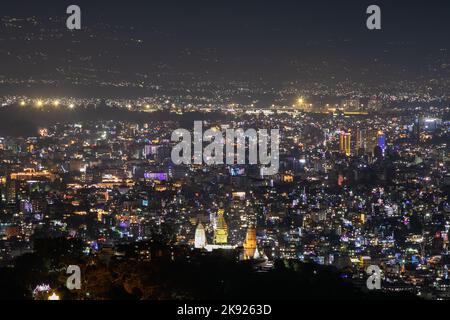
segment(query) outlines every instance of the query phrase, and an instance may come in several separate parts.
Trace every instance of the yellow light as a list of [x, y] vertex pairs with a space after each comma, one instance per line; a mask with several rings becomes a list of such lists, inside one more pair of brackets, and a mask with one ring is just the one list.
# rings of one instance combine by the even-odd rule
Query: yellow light
[[299, 98], [298, 101], [299, 104], [303, 104], [304, 100], [303, 98]]
[[38, 107], [42, 107], [43, 105], [43, 101], [42, 100], [38, 100], [36, 103], [36, 104]]
[[74, 104], [69, 104], [69, 108], [72, 109], [75, 107]]
[[148, 103], [145, 107], [147, 108], [145, 109], [149, 109], [150, 107], [150, 105]]
[[21, 101], [20, 104], [20, 106], [25, 106], [26, 105], [25, 101]]
[[55, 100], [53, 103], [53, 104], [55, 107], [59, 106], [60, 103], [59, 100]]
[[53, 294], [48, 297], [48, 300], [60, 300], [60, 297], [54, 292]]

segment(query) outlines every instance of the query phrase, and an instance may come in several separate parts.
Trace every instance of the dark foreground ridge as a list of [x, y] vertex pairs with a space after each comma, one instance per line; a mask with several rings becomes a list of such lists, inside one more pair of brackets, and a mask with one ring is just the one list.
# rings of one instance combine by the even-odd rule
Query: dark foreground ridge
[[[91, 299], [100, 300], [224, 300], [311, 300], [319, 299], [337, 300], [390, 300], [419, 299], [411, 295], [364, 292], [345, 279], [348, 275], [333, 268], [291, 260], [277, 260], [273, 269], [265, 271], [258, 270], [254, 262], [244, 261], [238, 262], [236, 252], [226, 252], [219, 250], [213, 253], [207, 253], [190, 249], [183, 246], [171, 246], [156, 242], [144, 242], [121, 246], [118, 250], [121, 254], [117, 256], [109, 256], [101, 252], [93, 258], [85, 258], [81, 241], [74, 239], [57, 238], [53, 239], [36, 239], [34, 252], [22, 255], [14, 261], [13, 266], [0, 269], [0, 299], [46, 299], [46, 295], [41, 296], [32, 290], [39, 284], [47, 284], [65, 300]], [[70, 291], [65, 287], [66, 276], [65, 271], [68, 264], [78, 264], [82, 268], [82, 289]], [[139, 255], [145, 249], [152, 258], [142, 259]]]

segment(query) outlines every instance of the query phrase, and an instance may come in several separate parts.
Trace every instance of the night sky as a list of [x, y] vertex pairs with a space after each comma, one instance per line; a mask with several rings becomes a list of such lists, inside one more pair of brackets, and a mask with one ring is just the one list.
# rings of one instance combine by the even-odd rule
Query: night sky
[[[146, 73], [158, 81], [168, 81], [179, 75], [191, 74], [198, 78], [216, 81], [223, 80], [227, 81], [240, 80], [281, 82], [302, 79], [321, 82], [331, 78], [351, 79], [355, 81], [375, 81], [413, 79], [434, 76], [425, 73], [449, 62], [450, 1], [365, 1], [257, 1], [253, 0], [227, 1], [135, 1], [32, 1], [1, 1], [0, 8], [1, 16], [24, 17], [35, 16], [45, 21], [50, 17], [59, 17], [61, 21], [51, 25], [44, 33], [49, 34], [60, 28], [63, 39], [32, 44], [13, 38], [15, 32], [24, 33], [23, 29], [4, 35], [0, 44], [3, 48], [12, 48], [10, 53], [0, 52], [0, 59], [5, 75], [12, 77], [59, 77], [52, 71], [61, 69], [79, 58], [67, 57], [68, 49], [82, 56], [101, 56], [100, 61], [91, 60], [89, 68], [98, 70], [97, 75], [102, 77], [100, 70], [114, 69], [124, 80], [139, 72]], [[82, 29], [79, 33], [65, 30], [66, 9], [69, 4], [78, 4], [82, 11]], [[371, 4], [380, 5], [382, 13], [382, 30], [369, 31], [366, 27], [366, 7]], [[90, 42], [88, 36], [104, 32], [103, 23], [111, 26], [121, 45], [102, 42], [109, 34]], [[25, 69], [24, 54], [39, 50], [50, 57], [45, 61], [32, 63]], [[125, 43], [131, 39], [142, 39], [144, 44], [135, 47]], [[68, 41], [79, 36], [77, 43]], [[366, 75], [377, 73], [372, 79]], [[18, 59], [12, 57], [22, 54]]]
[[[354, 39], [366, 44], [379, 41], [423, 41], [428, 44], [437, 45], [447, 45], [450, 28], [450, 2], [445, 0], [417, 1], [398, 0], [394, 1], [326, 1], [322, 0], [312, 1], [258, 1], [254, 0], [208, 1], [203, 0], [187, 1], [107, 1], [103, 0], [89, 1], [2, 1], [0, 7], [2, 15], [25, 16], [65, 16], [65, 8], [70, 4], [78, 4], [82, 10], [84, 24], [89, 25], [100, 22], [128, 26], [138, 26], [144, 34], [156, 29], [170, 36], [172, 40], [198, 46], [214, 45], [232, 48], [251, 47], [255, 46], [274, 47], [284, 46], [287, 51], [307, 41], [325, 41], [333, 38]], [[369, 4], [378, 4], [382, 10], [382, 31], [370, 32], [365, 28], [366, 9]]]

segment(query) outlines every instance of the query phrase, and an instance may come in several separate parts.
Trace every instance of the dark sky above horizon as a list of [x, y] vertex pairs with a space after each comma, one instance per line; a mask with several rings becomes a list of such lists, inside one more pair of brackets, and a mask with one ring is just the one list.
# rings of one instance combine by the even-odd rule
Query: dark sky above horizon
[[[446, 79], [448, 73], [450, 41], [450, 0], [411, 1], [403, 0], [316, 0], [312, 1], [296, 0], [181, 0], [177, 1], [129, 0], [125, 1], [89, 0], [44, 0], [9, 0], [0, 2], [0, 16], [25, 17], [36, 16], [44, 21], [50, 17], [60, 17], [62, 21], [55, 24], [61, 27], [64, 39], [30, 44], [22, 40], [30, 30], [0, 30], [0, 47], [0, 66], [7, 77], [37, 76], [49, 79], [59, 76], [63, 79], [76, 77], [74, 70], [96, 69], [98, 79], [111, 76], [110, 69], [120, 75], [119, 79], [134, 79], [136, 73], [145, 73], [157, 83], [164, 77], [172, 79], [173, 74], [200, 74], [214, 81], [219, 78], [228, 81], [238, 78], [279, 82], [310, 78], [312, 82], [330, 79], [376, 82], [383, 82], [390, 72], [395, 73], [392, 81], [439, 76]], [[104, 32], [98, 25], [104, 23], [115, 28], [102, 35], [103, 39], [120, 34], [122, 38], [115, 42], [86, 41], [89, 35], [74, 44], [73, 39], [65, 27], [66, 9], [69, 4], [78, 4], [82, 11], [82, 27], [99, 33]], [[369, 31], [366, 27], [366, 8], [372, 4], [380, 5], [382, 14], [382, 30]], [[122, 39], [142, 38], [144, 44], [132, 46]], [[45, 61], [39, 56], [29, 58], [37, 50], [48, 56]], [[66, 65], [69, 60], [73, 62], [69, 69]], [[21, 37], [13, 37], [17, 33], [23, 32]], [[27, 65], [27, 70], [16, 67]], [[53, 23], [48, 30], [55, 30]], [[90, 54], [92, 59], [84, 60]], [[86, 78], [92, 77], [86, 72]]]
[[[82, 10], [83, 24], [88, 26], [99, 22], [127, 26], [135, 26], [142, 33], [155, 29], [172, 36], [174, 41], [187, 42], [192, 45], [200, 45], [215, 44], [233, 48], [248, 45], [256, 45], [268, 47], [314, 41], [324, 41], [330, 38], [355, 39], [366, 45], [380, 41], [416, 41], [435, 46], [448, 44], [450, 25], [450, 1], [442, 0], [400, 0], [390, 1], [348, 0], [344, 1], [320, 0], [311, 1], [297, 0], [227, 0], [182, 0], [178, 1], [168, 0], [161, 1], [147, 0], [110, 1], [104, 0], [79, 1], [55, 0], [36, 1], [28, 0], [7, 0], [0, 3], [0, 15], [25, 16], [35, 15], [40, 17], [57, 16], [65, 17], [65, 8], [70, 4], [79, 4]], [[366, 15], [365, 10], [370, 3], [380, 5], [382, 12], [382, 31], [370, 31], [365, 28]]]

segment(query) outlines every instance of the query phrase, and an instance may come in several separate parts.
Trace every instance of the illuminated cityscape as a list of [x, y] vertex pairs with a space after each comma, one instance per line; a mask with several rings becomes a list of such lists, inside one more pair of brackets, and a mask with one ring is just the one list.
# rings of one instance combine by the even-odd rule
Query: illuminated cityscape
[[[138, 22], [148, 5], [138, 4], [135, 13], [117, 20], [123, 10], [117, 3], [105, 11], [80, 1], [83, 12], [104, 12], [104, 22], [84, 19], [81, 30], [66, 30], [66, 4], [47, 10], [30, 5], [25, 13], [19, 14], [17, 5], [7, 5], [1, 10], [0, 55], [0, 241], [0, 299], [57, 300], [141, 300], [276, 299], [406, 299], [449, 300], [450, 162], [450, 65], [448, 28], [435, 31], [431, 16], [429, 27], [413, 35], [388, 32], [395, 22], [387, 18], [381, 34], [372, 37], [371, 30], [353, 31], [351, 23], [331, 31], [317, 26], [315, 17], [293, 20], [298, 5], [262, 5], [253, 16], [254, 3], [243, 5], [234, 25], [229, 25], [229, 17], [234, 11], [223, 4], [196, 4], [192, 8], [157, 5], [147, 22]], [[225, 137], [228, 129], [279, 129], [279, 171], [272, 175], [262, 175], [264, 163], [174, 164], [174, 131], [181, 128], [193, 131], [195, 120]], [[79, 266], [81, 273], [80, 288], [72, 289], [66, 283], [68, 266]], [[379, 267], [381, 286], [373, 291], [367, 284], [369, 266]], [[361, 11], [359, 22], [366, 18], [364, 7], [344, 6], [346, 20]], [[212, 29], [200, 34], [200, 13], [204, 12]], [[374, 41], [377, 48], [356, 49]], [[402, 11], [392, 4], [386, 10]], [[409, 62], [402, 58], [413, 50]], [[435, 3], [432, 11], [443, 12]]]

